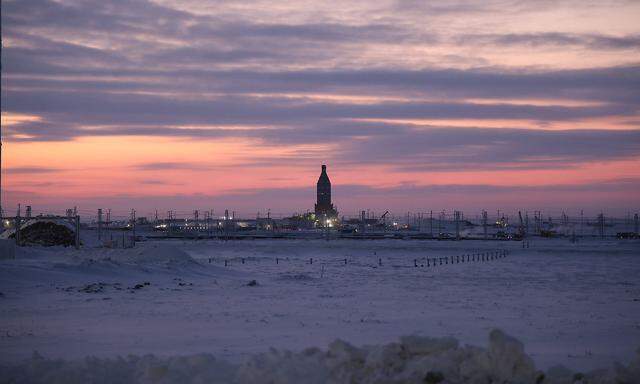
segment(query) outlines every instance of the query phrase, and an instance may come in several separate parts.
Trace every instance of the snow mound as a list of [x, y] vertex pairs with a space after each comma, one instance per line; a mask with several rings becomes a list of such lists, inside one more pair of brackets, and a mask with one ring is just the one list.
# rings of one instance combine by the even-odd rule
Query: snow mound
[[161, 245], [155, 244], [153, 245], [147, 245], [126, 249], [104, 249], [99, 253], [95, 255], [98, 260], [118, 263], [144, 265], [174, 265], [178, 266], [191, 265], [199, 265], [195, 260], [184, 251], [172, 245]]
[[98, 249], [82, 256], [74, 256], [71, 264], [64, 262], [53, 265], [58, 269], [73, 270], [78, 269], [87, 273], [100, 273], [121, 272], [126, 270], [135, 271], [190, 270], [198, 270], [204, 267], [184, 251], [175, 247], [168, 245], [139, 246], [141, 247], [125, 249]]
[[238, 374], [239, 382], [291, 382], [324, 383], [328, 382], [345, 383], [439, 383], [535, 383], [542, 374], [536, 371], [533, 362], [524, 352], [524, 347], [520, 342], [498, 330], [493, 330], [490, 335], [489, 349], [484, 349], [468, 346], [460, 347], [458, 341], [452, 338], [434, 338], [411, 336], [401, 338], [399, 342], [385, 345], [357, 348], [339, 340], [330, 344], [328, 351], [324, 352], [318, 349], [309, 349], [300, 353], [274, 351], [256, 356], [240, 367]]
[[110, 359], [89, 357], [79, 361], [49, 360], [36, 354], [29, 360], [13, 365], [0, 365], [0, 376], [9, 382], [22, 383], [46, 383], [53, 382], [76, 383], [131, 383], [366, 383], [552, 383], [635, 383], [640, 381], [640, 350], [629, 367], [618, 364], [608, 370], [600, 370], [587, 373], [574, 373], [563, 367], [555, 367], [545, 372], [536, 370], [531, 358], [525, 354], [522, 343], [498, 330], [490, 332], [488, 349], [461, 345], [454, 338], [435, 338], [412, 336], [403, 337], [397, 342], [384, 345], [356, 347], [340, 340], [331, 343], [326, 351], [314, 348], [298, 352], [275, 350], [253, 356], [241, 364], [228, 363], [208, 354], [179, 357], [158, 358], [152, 355]]

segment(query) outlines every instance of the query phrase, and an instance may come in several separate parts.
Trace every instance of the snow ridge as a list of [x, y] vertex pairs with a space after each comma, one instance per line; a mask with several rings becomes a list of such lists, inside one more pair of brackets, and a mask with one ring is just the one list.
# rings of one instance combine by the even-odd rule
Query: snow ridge
[[429, 383], [533, 383], [537, 384], [586, 383], [640, 383], [640, 348], [633, 362], [627, 366], [617, 364], [610, 369], [603, 369], [586, 373], [575, 373], [561, 366], [550, 368], [547, 372], [537, 371], [531, 358], [526, 354], [522, 343], [499, 330], [492, 330], [489, 335], [489, 347], [461, 346], [456, 339], [406, 336], [395, 342], [383, 345], [356, 347], [340, 340], [332, 342], [326, 351], [314, 347], [300, 352], [272, 349], [268, 352], [255, 355], [241, 364], [233, 364], [206, 354], [162, 358], [151, 355], [99, 359], [91, 356], [78, 361], [50, 360], [35, 353], [31, 359], [12, 365], [0, 365], [0, 376], [3, 382], [20, 383], [205, 383]]

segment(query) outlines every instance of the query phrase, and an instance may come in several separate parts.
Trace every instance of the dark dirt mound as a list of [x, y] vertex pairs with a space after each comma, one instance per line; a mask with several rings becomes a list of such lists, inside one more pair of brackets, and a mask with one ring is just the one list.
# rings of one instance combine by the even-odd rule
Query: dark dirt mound
[[[75, 236], [72, 230], [71, 230], [64, 225], [58, 224], [54, 222], [40, 221], [27, 226], [20, 230], [20, 239], [22, 244], [27, 245], [32, 245], [55, 246], [59, 245], [66, 246], [71, 246], [75, 244]], [[15, 234], [10, 237], [15, 238]]]

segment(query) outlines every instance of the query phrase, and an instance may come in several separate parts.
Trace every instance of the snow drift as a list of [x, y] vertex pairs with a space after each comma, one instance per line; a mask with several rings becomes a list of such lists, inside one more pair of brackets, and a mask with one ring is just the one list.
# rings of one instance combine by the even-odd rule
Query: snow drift
[[313, 348], [298, 352], [275, 350], [253, 356], [241, 364], [229, 363], [206, 354], [178, 357], [133, 356], [104, 359], [89, 357], [78, 361], [48, 360], [36, 354], [29, 360], [13, 365], [0, 365], [0, 376], [4, 381], [14, 383], [122, 383], [129, 382], [152, 383], [485, 383], [637, 383], [640, 379], [640, 350], [631, 364], [627, 366], [618, 364], [608, 370], [601, 370], [584, 373], [574, 373], [560, 366], [552, 368], [545, 372], [536, 370], [532, 359], [526, 354], [522, 343], [498, 330], [490, 332], [488, 349], [461, 345], [454, 338], [403, 337], [397, 342], [384, 345], [356, 347], [338, 339], [325, 351]]
[[109, 270], [113, 270], [115, 272], [129, 269], [134, 270], [155, 271], [183, 269], [197, 270], [203, 267], [184, 251], [176, 247], [168, 245], [159, 246], [155, 245], [153, 246], [144, 247], [133, 249], [109, 249], [105, 248], [93, 250], [92, 254], [81, 257], [76, 257], [73, 261], [78, 264], [70, 263], [58, 263], [55, 268], [78, 268], [87, 273]]

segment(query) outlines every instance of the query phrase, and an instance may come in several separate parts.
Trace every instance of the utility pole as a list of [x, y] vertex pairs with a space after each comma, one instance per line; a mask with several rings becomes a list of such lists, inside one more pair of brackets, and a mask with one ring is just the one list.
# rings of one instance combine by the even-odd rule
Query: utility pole
[[626, 230], [631, 231], [631, 227], [630, 229], [631, 223], [631, 216], [630, 211], [627, 211], [625, 218], [625, 222], [624, 224]]
[[111, 236], [111, 240], [113, 240], [112, 235], [110, 230], [111, 224], [111, 217], [110, 219], [111, 213], [111, 208], [107, 209], [107, 213], [106, 220], [107, 230], [108, 232]]
[[604, 226], [605, 228], [604, 221], [604, 214], [601, 212], [598, 216], [597, 218], [598, 226], [601, 238], [604, 238]]
[[488, 216], [487, 211], [483, 210], [482, 213], [482, 220], [484, 236], [484, 238], [486, 241], [488, 237], [487, 230], [487, 226]]
[[208, 231], [209, 236], [212, 236], [213, 232], [213, 228], [214, 212], [212, 208], [209, 213], [209, 233]]
[[433, 238], [433, 212], [434, 211], [430, 210], [430, 237]]
[[228, 223], [229, 216], [228, 209], [225, 209], [224, 218], [224, 225], [223, 227], [225, 240], [227, 240], [227, 233], [229, 224]]
[[16, 246], [20, 246], [21, 244], [21, 225], [20, 208], [20, 204], [18, 204], [18, 208], [16, 217], [15, 222], [15, 226], [16, 230], [15, 235]]
[[98, 239], [101, 240], [102, 224], [102, 209], [98, 209], [98, 228], [97, 226], [98, 232]]
[[521, 211], [518, 211], [519, 222], [519, 226], [518, 231], [520, 235], [524, 238], [525, 237], [525, 233], [524, 224], [523, 218], [521, 214]]
[[135, 245], [136, 237], [136, 213], [134, 209], [132, 209], [131, 212], [132, 230], [133, 234], [132, 241], [132, 247], [136, 246]]
[[80, 216], [76, 214], [75, 217], [75, 248], [78, 249], [80, 248]]

